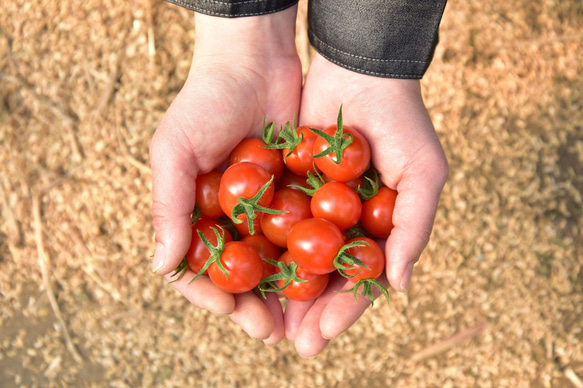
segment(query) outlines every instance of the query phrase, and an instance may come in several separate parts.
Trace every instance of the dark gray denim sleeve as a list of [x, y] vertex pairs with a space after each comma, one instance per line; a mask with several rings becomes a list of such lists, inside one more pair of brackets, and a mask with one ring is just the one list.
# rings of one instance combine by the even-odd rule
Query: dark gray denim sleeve
[[277, 12], [285, 9], [297, 3], [298, 0], [166, 0], [172, 3], [197, 12], [213, 16], [226, 17], [234, 17], [255, 16]]
[[[430, 64], [438, 38], [438, 29], [447, 0], [309, 0], [309, 36], [311, 44], [319, 53], [332, 62], [353, 71], [380, 77], [421, 79]], [[280, 11], [295, 4], [298, 0], [166, 0], [188, 9], [204, 14], [223, 17], [240, 17], [261, 15]]]
[[430, 64], [438, 38], [438, 29], [445, 5], [448, 0], [309, 0], [309, 39], [314, 48], [327, 59], [343, 67], [357, 72], [381, 77], [418, 79], [422, 77]]

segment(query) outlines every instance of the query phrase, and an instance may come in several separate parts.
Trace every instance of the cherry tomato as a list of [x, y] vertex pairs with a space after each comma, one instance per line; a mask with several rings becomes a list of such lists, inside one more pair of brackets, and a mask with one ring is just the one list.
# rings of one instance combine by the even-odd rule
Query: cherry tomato
[[198, 175], [196, 179], [196, 202], [200, 210], [202, 215], [208, 218], [218, 218], [224, 215], [224, 213], [220, 206], [218, 196], [219, 186], [222, 174], [218, 171], [212, 171], [205, 174]]
[[346, 250], [346, 253], [357, 258], [370, 268], [368, 269], [355, 264], [352, 269], [343, 271], [350, 276], [357, 275], [348, 279], [352, 282], [355, 283], [362, 279], [376, 279], [381, 275], [385, 267], [385, 256], [380, 246], [372, 239], [365, 237], [358, 237], [350, 240], [346, 243], [351, 243], [357, 241], [365, 241], [368, 245], [352, 247]]
[[303, 187], [307, 189], [313, 188], [307, 183], [307, 178], [304, 176], [298, 175], [285, 168], [283, 173], [276, 185], [276, 190], [286, 189], [290, 189], [299, 190], [298, 188], [293, 186], [298, 186]]
[[[342, 161], [338, 164], [336, 163], [337, 157], [334, 151], [329, 154], [315, 159], [316, 167], [332, 179], [339, 182], [347, 182], [356, 178], [364, 173], [370, 162], [370, 147], [366, 139], [352, 127], [343, 124], [343, 133], [352, 135], [353, 139], [352, 143], [342, 151]], [[319, 135], [314, 144], [313, 155], [317, 155], [326, 150], [331, 145], [322, 137]], [[332, 125], [322, 130], [329, 135], [334, 136], [337, 129], [337, 125]]]
[[362, 204], [358, 195], [354, 190], [345, 184], [340, 182], [329, 182], [321, 186], [314, 194], [311, 200], [311, 210], [314, 217], [327, 219], [332, 222], [342, 230], [345, 230], [355, 225], [360, 218], [362, 210]]
[[[190, 246], [185, 257], [188, 263], [189, 269], [196, 273], [200, 271], [210, 256], [210, 252], [199, 237], [197, 230], [200, 230], [202, 234], [206, 237], [213, 246], [217, 246], [217, 238], [212, 228], [216, 229], [220, 232], [219, 225], [220, 227], [220, 222], [211, 219], [201, 218], [192, 225], [192, 237]], [[232, 241], [232, 237], [230, 233], [225, 230], [224, 238], [226, 243]], [[204, 274], [207, 274], [208, 270]]]
[[[285, 296], [291, 300], [300, 301], [310, 301], [315, 299], [321, 295], [326, 288], [329, 281], [329, 274], [325, 274], [319, 275], [313, 274], [298, 266], [296, 269], [296, 273], [297, 277], [307, 281], [303, 282], [292, 281], [282, 292]], [[293, 259], [288, 250], [279, 259], [288, 265], [292, 263]], [[285, 282], [284, 280], [279, 280], [279, 286], [283, 287]]]
[[259, 165], [266, 169], [271, 175], [274, 175], [274, 181], [277, 181], [281, 176], [284, 168], [283, 157], [279, 150], [262, 148], [267, 145], [261, 138], [245, 138], [238, 144], [232, 152], [229, 159], [229, 166], [241, 162], [251, 162]]
[[291, 171], [296, 174], [307, 177], [307, 172], [315, 173], [314, 160], [312, 157], [313, 146], [318, 136], [313, 132], [312, 132], [308, 126], [301, 126], [296, 129], [298, 135], [303, 137], [302, 141], [297, 145], [291, 153], [289, 153], [290, 148], [283, 148], [282, 153], [285, 157], [285, 166]]
[[383, 239], [387, 238], [394, 226], [392, 221], [397, 192], [387, 187], [381, 187], [378, 191], [377, 195], [363, 202], [362, 207], [362, 213], [360, 221], [363, 228], [369, 233], [375, 237]]
[[[266, 183], [270, 181], [272, 175], [262, 167], [254, 163], [248, 162], [242, 162], [229, 166], [222, 176], [219, 189], [219, 202], [222, 209], [227, 216], [232, 217], [232, 211], [238, 204], [239, 198], [245, 198], [249, 199], [254, 197]], [[257, 205], [264, 207], [269, 207], [273, 198], [274, 192], [274, 184], [271, 182], [261, 198], [258, 200]], [[236, 228], [244, 235], [249, 234], [248, 227], [247, 215], [241, 214], [236, 218], [244, 222], [240, 224], [235, 223]], [[260, 220], [263, 213], [255, 212], [257, 216], [253, 223], [254, 227], [260, 228]]]
[[279, 214], [264, 214], [261, 220], [261, 229], [266, 237], [277, 246], [286, 248], [288, 235], [293, 226], [302, 220], [312, 217], [310, 209], [310, 197], [300, 191], [292, 189], [284, 189], [276, 191], [270, 206], [272, 209], [288, 211], [287, 213]]
[[334, 260], [340, 249], [344, 244], [343, 234], [337, 226], [330, 221], [320, 218], [309, 218], [300, 221], [293, 227], [288, 235], [287, 243], [289, 251], [296, 263], [307, 271], [316, 274], [326, 274], [332, 272], [336, 269], [334, 265]]
[[276, 273], [277, 267], [262, 259], [278, 260], [282, 253], [282, 249], [277, 246], [273, 243], [264, 235], [257, 234], [255, 235], [249, 235], [240, 240], [253, 248], [254, 248], [261, 258], [263, 263], [263, 272], [262, 279], [267, 277]]
[[232, 241], [225, 244], [224, 249], [219, 259], [229, 276], [227, 277], [220, 268], [217, 262], [213, 262], [208, 269], [209, 276], [212, 282], [224, 291], [235, 294], [249, 291], [258, 285], [262, 277], [263, 271], [263, 266], [262, 261], [258, 253], [250, 246], [240, 241]]
[[[364, 187], [364, 180], [363, 175], [361, 175], [356, 178], [347, 182], [342, 182], [344, 183], [348, 186], [355, 190], [360, 187]], [[324, 174], [321, 174], [322, 178], [323, 178], [324, 182], [328, 183], [329, 182], [334, 182], [334, 180]]]

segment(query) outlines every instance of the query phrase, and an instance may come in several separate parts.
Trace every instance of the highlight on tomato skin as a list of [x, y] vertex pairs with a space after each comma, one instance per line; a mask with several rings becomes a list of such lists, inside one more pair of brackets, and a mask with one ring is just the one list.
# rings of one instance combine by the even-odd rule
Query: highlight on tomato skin
[[298, 265], [311, 273], [320, 275], [333, 272], [337, 269], [334, 263], [337, 254], [344, 245], [344, 237], [340, 229], [330, 221], [320, 218], [308, 218], [297, 223], [290, 231], [287, 241], [288, 249], [293, 259]]
[[250, 246], [240, 241], [232, 241], [225, 244], [223, 251], [220, 256], [220, 263], [226, 271], [226, 275], [217, 262], [213, 262], [208, 269], [208, 274], [212, 282], [218, 287], [224, 291], [234, 294], [250, 291], [258, 285], [261, 280], [263, 272], [263, 263], [258, 253]]
[[[221, 222], [211, 219], [205, 218], [201, 218], [192, 225], [192, 236], [190, 245], [185, 257], [185, 258], [188, 263], [188, 268], [195, 273], [198, 273], [203, 267], [210, 256], [210, 252], [198, 235], [197, 231], [199, 231], [208, 239], [211, 244], [216, 245], [218, 241], [214, 232], [213, 228], [219, 229]], [[225, 234], [223, 235], [225, 242], [229, 242], [233, 240], [231, 235], [228, 231], [223, 229]], [[207, 274], [208, 270], [203, 274], [203, 275]]]
[[[319, 297], [325, 290], [329, 281], [329, 274], [323, 274], [319, 275], [311, 273], [303, 268], [298, 266], [296, 269], [296, 274], [298, 278], [304, 280], [303, 282], [296, 281], [292, 281], [282, 291], [283, 295], [291, 300], [298, 301], [310, 301]], [[279, 259], [288, 265], [294, 260], [288, 250]], [[280, 280], [278, 285], [283, 286], [284, 281]]]
[[323, 218], [332, 222], [341, 230], [345, 230], [357, 224], [361, 216], [362, 210], [362, 203], [356, 191], [344, 183], [334, 181], [326, 183], [315, 191], [310, 204], [312, 214], [317, 218]]
[[362, 212], [360, 220], [361, 226], [371, 235], [382, 240], [388, 238], [394, 226], [392, 219], [398, 192], [387, 187], [380, 187], [376, 195], [362, 203]]

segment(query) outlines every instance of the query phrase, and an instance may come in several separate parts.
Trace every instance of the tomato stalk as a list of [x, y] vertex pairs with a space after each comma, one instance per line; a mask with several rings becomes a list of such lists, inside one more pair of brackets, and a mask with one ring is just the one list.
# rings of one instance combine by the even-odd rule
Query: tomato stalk
[[[362, 201], [367, 200], [373, 197], [378, 194], [379, 186], [378, 172], [374, 169], [371, 170], [373, 171], [364, 176], [364, 187], [358, 187], [356, 190]], [[372, 175], [372, 179], [370, 176], [367, 175]]]
[[[258, 286], [258, 289], [265, 300], [265, 292], [274, 292], [283, 291], [292, 281], [299, 282], [306, 282], [307, 280], [299, 278], [296, 273], [297, 265], [294, 261], [288, 265], [281, 261], [269, 259], [262, 259], [279, 268], [280, 272], [262, 279]], [[280, 287], [276, 287], [274, 284], [280, 280], [284, 280], [284, 285]]]
[[368, 296], [370, 300], [372, 306], [374, 306], [374, 300], [375, 298], [372, 287], [375, 286], [385, 297], [388, 303], [389, 299], [389, 295], [388, 291], [381, 283], [376, 280], [372, 279], [360, 279], [355, 285], [349, 289], [342, 291], [337, 291], [343, 293], [352, 291], [354, 294], [355, 301], [357, 301], [357, 296], [359, 288], [363, 287], [362, 288], [361, 296]]
[[[265, 122], [265, 118], [264, 118], [262, 135], [262, 139], [264, 143], [268, 146], [272, 145], [273, 140], [274, 130], [274, 123], [272, 122], [266, 125]], [[268, 148], [270, 147], [266, 147], [264, 148]]]
[[357, 240], [350, 243], [344, 245], [339, 251], [333, 261], [334, 265], [338, 271], [343, 277], [348, 278], [352, 278], [356, 276], [360, 271], [353, 275], [348, 275], [345, 271], [353, 269], [354, 264], [363, 268], [370, 269], [368, 266], [359, 259], [347, 253], [346, 251], [351, 248], [356, 247], [368, 246], [369, 244], [365, 241], [361, 240]]
[[343, 128], [342, 107], [340, 107], [337, 122], [337, 128], [334, 136], [332, 136], [319, 129], [309, 128], [315, 133], [327, 141], [330, 146], [318, 154], [313, 156], [314, 159], [323, 157], [334, 152], [335, 157], [330, 158], [338, 165], [342, 162], [343, 151], [352, 144], [353, 140], [352, 134], [346, 133], [343, 132]]
[[270, 214], [281, 214], [286, 213], [289, 211], [271, 209], [260, 205], [258, 203], [261, 198], [272, 183], [275, 177], [272, 175], [270, 180], [264, 184], [258, 192], [251, 198], [238, 197], [238, 204], [234, 206], [231, 216], [233, 223], [240, 224], [245, 222], [237, 217], [240, 215], [246, 215], [250, 234], [252, 235], [256, 232], [253, 223], [256, 218], [258, 212]]
[[188, 262], [185, 257], [174, 271], [170, 277], [174, 277], [178, 275], [180, 275], [175, 279], [169, 282], [169, 283], [173, 283], [180, 280], [184, 275], [185, 274], [187, 269], [188, 269]]
[[217, 227], [221, 230], [220, 234], [217, 228], [211, 227], [211, 228], [215, 234], [217, 241], [217, 245], [213, 246], [200, 230], [197, 230], [198, 236], [209, 251], [210, 255], [209, 259], [207, 260], [202, 268], [190, 282], [191, 283], [207, 270], [211, 264], [215, 262], [219, 268], [225, 275], [228, 281], [229, 275], [223, 264], [220, 259], [221, 255], [224, 251], [225, 241], [224, 234], [225, 236], [225, 230], [220, 226]]
[[305, 194], [311, 197], [315, 194], [316, 191], [326, 183], [320, 173], [315, 169], [316, 174], [312, 174], [311, 172], [307, 171], [307, 176], [306, 183], [313, 188], [308, 190], [308, 188], [296, 185], [289, 185], [299, 190]]
[[304, 138], [302, 133], [298, 134], [294, 123], [295, 119], [295, 114], [294, 119], [290, 122], [288, 121], [280, 132], [278, 136], [278, 142], [274, 144], [269, 144], [263, 148], [270, 149], [282, 149], [289, 148], [288, 152], [283, 156], [285, 162], [288, 156], [292, 154], [296, 147], [302, 142]]

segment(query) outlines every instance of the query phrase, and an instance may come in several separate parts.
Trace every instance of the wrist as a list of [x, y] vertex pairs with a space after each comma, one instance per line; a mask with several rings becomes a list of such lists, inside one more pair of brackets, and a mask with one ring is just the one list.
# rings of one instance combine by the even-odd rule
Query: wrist
[[295, 29], [297, 5], [284, 10], [264, 15], [235, 18], [225, 18], [195, 13], [195, 21], [196, 35], [194, 56], [217, 55], [227, 55], [259, 57], [263, 56], [276, 57], [288, 56], [292, 57], [297, 56], [295, 41]]

